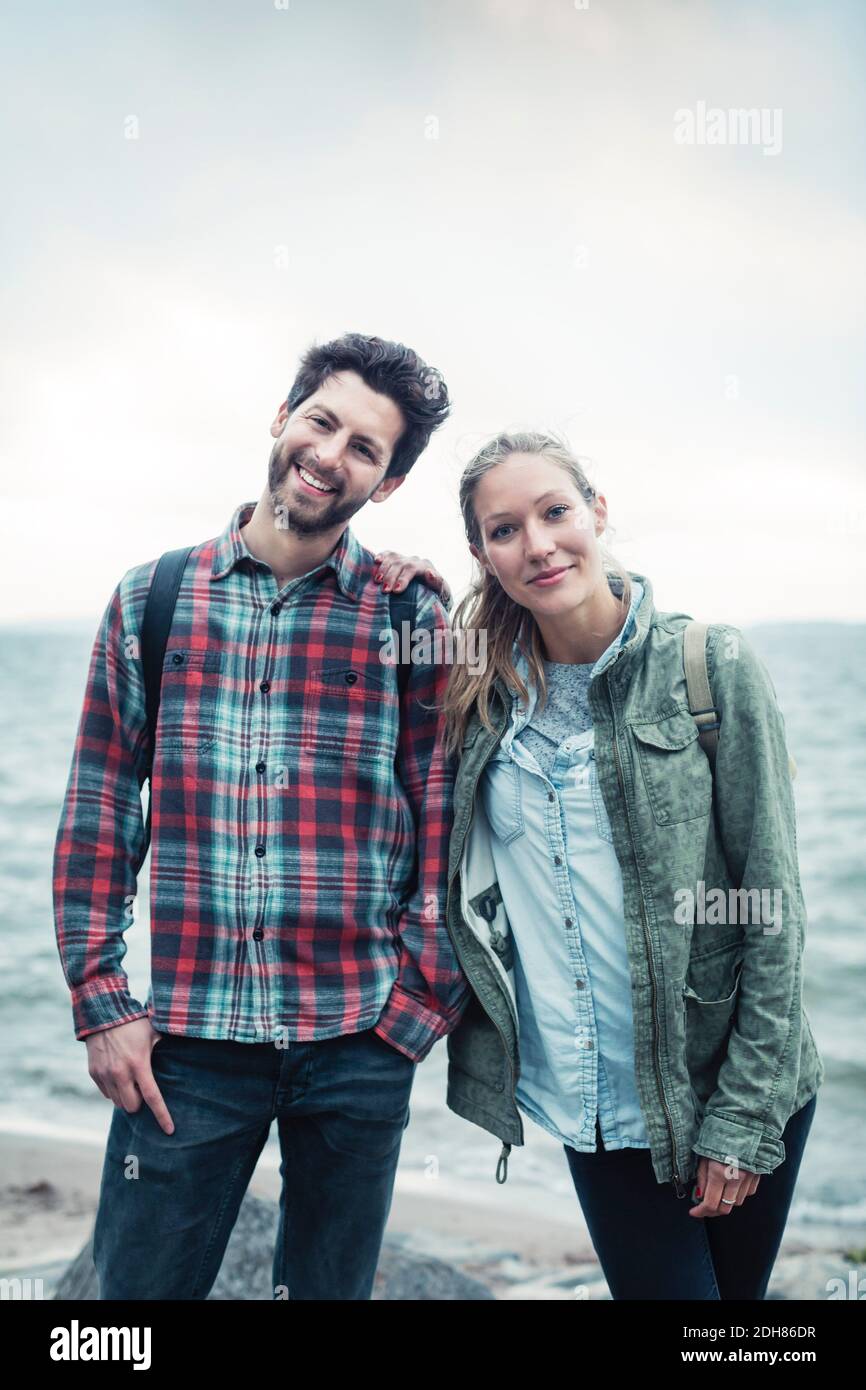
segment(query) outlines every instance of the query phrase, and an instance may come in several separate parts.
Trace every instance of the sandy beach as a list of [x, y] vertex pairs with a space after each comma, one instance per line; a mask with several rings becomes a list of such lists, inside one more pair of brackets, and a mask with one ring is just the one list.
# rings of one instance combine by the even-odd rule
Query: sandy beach
[[[560, 1211], [539, 1193], [554, 1215], [518, 1208], [498, 1192], [460, 1200], [435, 1183], [420, 1184], [411, 1174], [399, 1175], [387, 1233], [410, 1251], [436, 1256], [486, 1284], [499, 1300], [609, 1299], [609, 1294], [576, 1202]], [[42, 1277], [43, 1297], [50, 1297], [61, 1273], [90, 1236], [97, 1203], [103, 1154], [100, 1143], [0, 1131], [0, 1276]], [[771, 1298], [827, 1298], [827, 1280], [848, 1279], [858, 1267], [831, 1232], [816, 1233], [817, 1240], [808, 1240], [788, 1229], [768, 1294]], [[279, 1198], [280, 1174], [263, 1156], [248, 1189], [255, 1195], [275, 1201]]]

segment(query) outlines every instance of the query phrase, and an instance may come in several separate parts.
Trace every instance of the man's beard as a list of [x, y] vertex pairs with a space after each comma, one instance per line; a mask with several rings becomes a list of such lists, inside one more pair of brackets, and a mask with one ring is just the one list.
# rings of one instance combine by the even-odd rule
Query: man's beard
[[286, 459], [278, 440], [272, 450], [269, 462], [268, 477], [269, 495], [277, 529], [290, 530], [296, 534], [308, 537], [322, 534], [347, 521], [364, 505], [368, 498], [340, 500], [341, 493], [335, 492], [329, 502], [320, 508], [316, 514], [304, 515], [303, 504], [299, 505], [286, 488], [284, 495], [283, 487], [292, 468], [298, 463], [304, 466], [307, 449], [292, 450]]

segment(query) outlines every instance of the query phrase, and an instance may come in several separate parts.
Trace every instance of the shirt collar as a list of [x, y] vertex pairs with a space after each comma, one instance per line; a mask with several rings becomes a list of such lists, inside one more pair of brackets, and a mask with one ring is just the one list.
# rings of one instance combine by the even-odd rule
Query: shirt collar
[[[365, 561], [365, 552], [347, 524], [331, 554], [311, 574], [328, 567], [334, 570], [339, 587], [345, 595], [354, 601], [359, 600], [370, 566]], [[210, 579], [217, 580], [226, 577], [239, 562], [246, 559], [254, 564], [263, 564], [252, 555], [239, 531], [249, 521], [257, 502], [245, 502], [237, 508], [225, 529], [216, 542]]]

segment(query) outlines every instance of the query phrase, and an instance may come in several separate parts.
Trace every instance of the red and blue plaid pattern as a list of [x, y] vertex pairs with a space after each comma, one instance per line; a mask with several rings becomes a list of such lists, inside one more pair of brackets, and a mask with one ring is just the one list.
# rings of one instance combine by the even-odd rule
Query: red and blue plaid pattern
[[[449, 670], [445, 664], [413, 664], [401, 709], [396, 670], [379, 660], [389, 622], [388, 596], [372, 578], [374, 561], [347, 527], [325, 563], [279, 590], [270, 567], [252, 557], [239, 533], [255, 505], [240, 506], [222, 536], [194, 548], [187, 566], [165, 655], [152, 782], [151, 985], [145, 1005], [131, 997], [122, 964], [136, 881], [148, 847], [136, 766], [148, 743], [139, 636], [154, 561], [129, 570], [112, 595], [96, 638], [54, 854], [55, 930], [78, 1038], [147, 1015], [159, 1031], [249, 1042], [323, 1039], [369, 1028], [417, 1062], [457, 1024], [471, 996], [445, 927], [447, 863], [455, 766], [443, 754], [439, 704]], [[413, 626], [434, 632], [448, 627], [447, 615], [434, 591], [422, 589]]]

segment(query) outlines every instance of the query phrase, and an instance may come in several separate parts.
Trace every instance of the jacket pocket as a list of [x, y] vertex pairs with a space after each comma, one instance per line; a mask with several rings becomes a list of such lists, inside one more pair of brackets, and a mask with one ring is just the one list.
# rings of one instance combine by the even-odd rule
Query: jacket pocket
[[727, 1052], [728, 1041], [734, 1025], [742, 966], [741, 960], [736, 962], [733, 988], [721, 997], [702, 997], [689, 985], [684, 986], [683, 992], [686, 1065], [693, 1091], [703, 1105], [707, 1102], [715, 1089], [718, 1072]]
[[396, 745], [390, 734], [392, 718], [396, 717], [396, 695], [392, 694], [386, 677], [361, 665], [353, 666], [344, 661], [310, 671], [304, 685], [301, 730], [301, 749], [326, 762], [373, 761], [395, 757]]
[[631, 721], [629, 726], [636, 742], [642, 777], [654, 818], [658, 824], [673, 825], [708, 816], [712, 805], [712, 777], [707, 758], [698, 740], [698, 732], [693, 717], [686, 711], [679, 710], [666, 716], [649, 721]]
[[523, 815], [520, 770], [507, 751], [503, 751], [500, 746], [488, 761], [481, 779], [481, 793], [485, 810], [494, 832], [504, 844], [510, 844], [525, 832]]
[[166, 649], [163, 665], [157, 732], [157, 750], [188, 753], [202, 753], [214, 746], [218, 736], [218, 718], [223, 655], [220, 649], [196, 649], [175, 644]]

